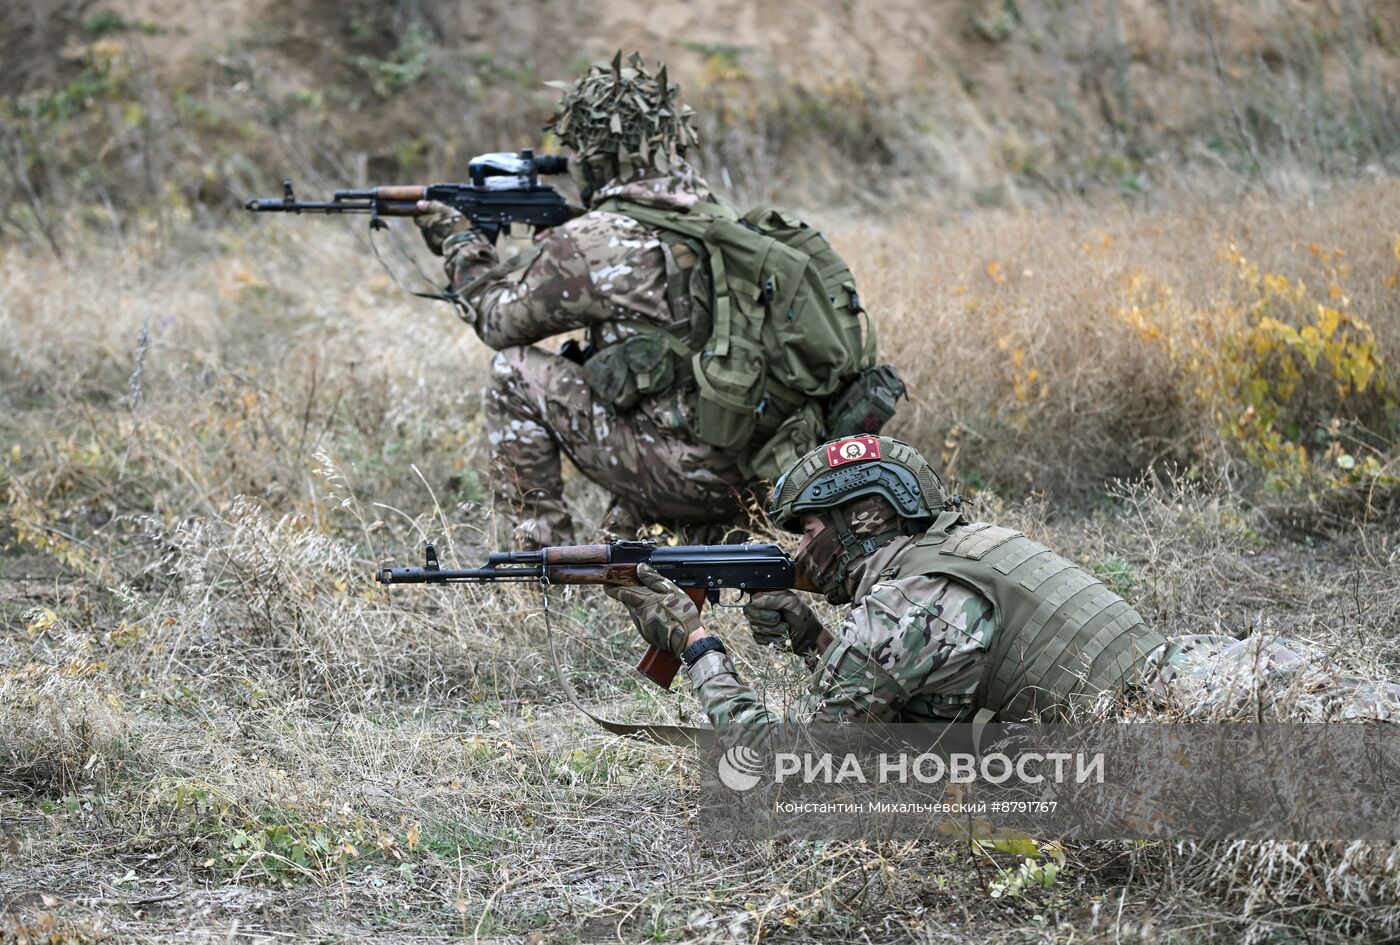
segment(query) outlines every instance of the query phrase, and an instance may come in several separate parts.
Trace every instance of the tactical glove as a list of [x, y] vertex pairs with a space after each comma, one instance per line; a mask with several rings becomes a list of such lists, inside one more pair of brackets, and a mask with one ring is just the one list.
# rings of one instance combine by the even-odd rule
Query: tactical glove
[[436, 255], [442, 255], [444, 241], [452, 235], [471, 230], [474, 226], [461, 212], [438, 201], [422, 201], [419, 205], [427, 210], [414, 218], [430, 251]]
[[644, 562], [637, 567], [638, 587], [609, 586], [605, 590], [607, 596], [622, 603], [629, 611], [642, 637], [649, 643], [678, 656], [685, 649], [688, 636], [701, 628], [699, 611], [683, 590]]
[[793, 652], [799, 655], [805, 655], [814, 651], [823, 626], [805, 601], [790, 589], [754, 593], [743, 610], [755, 641], [763, 645], [780, 646], [786, 641], [790, 644]]

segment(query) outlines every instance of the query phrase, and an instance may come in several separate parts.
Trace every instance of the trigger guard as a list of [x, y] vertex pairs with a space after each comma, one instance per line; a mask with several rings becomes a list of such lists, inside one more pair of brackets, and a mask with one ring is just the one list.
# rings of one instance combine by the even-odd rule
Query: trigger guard
[[[720, 598], [723, 588], [717, 587], [713, 587], [706, 590], [706, 599], [710, 606], [722, 609], [731, 609], [742, 610], [747, 606], [747, 602], [729, 603], [722, 603]], [[751, 592], [740, 589], [741, 596], [747, 596], [751, 597]]]

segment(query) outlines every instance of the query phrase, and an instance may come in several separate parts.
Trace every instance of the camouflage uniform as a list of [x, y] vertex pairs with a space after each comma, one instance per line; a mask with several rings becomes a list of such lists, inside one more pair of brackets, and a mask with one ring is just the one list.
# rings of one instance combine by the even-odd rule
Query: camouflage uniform
[[[587, 477], [614, 495], [614, 506], [604, 524], [620, 534], [663, 515], [662, 523], [674, 527], [733, 522], [740, 517], [740, 496], [747, 484], [733, 454], [695, 441], [690, 434], [695, 394], [677, 391], [649, 398], [625, 414], [614, 413], [596, 401], [579, 364], [533, 344], [575, 329], [585, 329], [595, 350], [614, 345], [636, 333], [631, 323], [670, 324], [675, 321], [667, 301], [665, 260], [657, 232], [624, 215], [594, 210], [541, 235], [526, 253], [501, 264], [488, 240], [465, 226], [444, 241], [445, 267], [464, 304], [463, 317], [485, 343], [498, 351], [484, 405], [492, 463], [490, 480], [497, 509], [516, 524], [516, 539], [531, 546], [571, 543], [574, 529], [562, 497], [561, 452]], [[710, 198], [707, 186], [684, 161], [676, 159], [665, 173], [649, 172], [622, 183], [614, 181], [592, 195], [593, 206], [613, 196], [666, 209], [684, 208]]]
[[[996, 624], [990, 603], [973, 589], [940, 576], [917, 576], [877, 583], [877, 576], [914, 540], [908, 537], [895, 540], [861, 561], [846, 580], [855, 588], [852, 608], [831, 645], [817, 662], [806, 692], [786, 718], [792, 721], [862, 721], [913, 722], [958, 719], [969, 712]], [[716, 728], [742, 724], [751, 731], [785, 720], [762, 703], [752, 688], [740, 681], [726, 657], [727, 671], [704, 677], [696, 692]]]
[[[996, 626], [991, 604], [973, 589], [939, 576], [917, 576], [889, 582], [871, 583], [912, 540], [904, 538], [882, 549], [858, 566], [853, 607], [832, 644], [820, 658], [801, 699], [785, 716], [768, 708], [725, 660], [725, 672], [705, 675], [696, 691], [708, 716], [719, 730], [734, 725], [745, 727], [745, 740], [762, 738], [761, 729], [782, 722], [882, 721], [886, 722], [969, 721]], [[1225, 636], [1179, 636], [1153, 661], [1141, 682], [1144, 689], [1199, 718], [1215, 717], [1262, 704], [1267, 715], [1276, 702], [1286, 698], [1289, 719], [1315, 721], [1361, 718], [1400, 720], [1400, 684], [1365, 680], [1348, 675], [1316, 648], [1293, 641], [1255, 637], [1240, 641]]]
[[1192, 717], [1229, 718], [1246, 711], [1253, 717], [1299, 721], [1331, 721], [1357, 719], [1400, 721], [1400, 684], [1385, 680], [1365, 680], [1349, 674], [1323, 651], [1305, 643], [1259, 634], [1240, 640], [1221, 635], [1186, 635], [1175, 637], [1143, 679], [1143, 689], [1179, 707], [1189, 706]]
[[[857, 561], [844, 582], [853, 606], [830, 646], [814, 664], [807, 690], [787, 714], [774, 713], [738, 677], [730, 658], [716, 652], [703, 657], [689, 670], [699, 698], [717, 729], [736, 731], [740, 740], [758, 746], [780, 722], [880, 721], [887, 722], [972, 721], [997, 626], [994, 608], [980, 592], [942, 575], [918, 574], [879, 581], [918, 539], [902, 536]], [[1194, 635], [1174, 638], [1147, 655], [1128, 692], [1163, 700], [1171, 707], [1196, 719], [1227, 718], [1247, 710], [1249, 717], [1319, 721], [1365, 718], [1400, 721], [1400, 684], [1352, 677], [1314, 646], [1260, 636], [1239, 641], [1225, 636]], [[866, 497], [841, 506], [857, 539], [888, 529], [894, 511], [883, 500]], [[823, 562], [800, 560], [809, 574], [826, 570]]]

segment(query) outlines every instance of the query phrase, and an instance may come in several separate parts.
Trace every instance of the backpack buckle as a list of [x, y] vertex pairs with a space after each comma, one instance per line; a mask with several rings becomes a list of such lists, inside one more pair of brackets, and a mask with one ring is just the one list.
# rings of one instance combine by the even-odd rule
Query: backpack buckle
[[762, 288], [762, 296], [765, 302], [771, 303], [776, 295], [776, 286], [774, 277], [770, 276], [764, 280]]
[[858, 293], [854, 288], [848, 290], [849, 298], [849, 305], [850, 309], [854, 314], [863, 311]]

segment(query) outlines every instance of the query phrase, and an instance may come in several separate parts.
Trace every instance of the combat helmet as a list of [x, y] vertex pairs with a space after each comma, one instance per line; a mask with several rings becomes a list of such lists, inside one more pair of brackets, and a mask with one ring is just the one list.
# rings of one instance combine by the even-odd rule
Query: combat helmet
[[564, 92], [558, 109], [546, 129], [557, 135], [561, 143], [574, 151], [579, 164], [586, 169], [610, 163], [609, 173], [626, 178], [636, 169], [651, 167], [663, 172], [699, 138], [692, 124], [693, 111], [679, 102], [679, 86], [668, 83], [666, 66], [662, 65], [655, 77], [646, 70], [641, 56], [634, 52], [623, 65], [621, 50], [608, 65], [595, 64], [575, 83], [556, 81], [547, 84]]
[[890, 503], [901, 518], [915, 523], [932, 521], [939, 513], [957, 504], [947, 493], [942, 480], [926, 460], [909, 444], [889, 436], [861, 436], [832, 441], [805, 454], [780, 476], [773, 488], [767, 512], [771, 523], [784, 530], [797, 533], [802, 531], [800, 521], [802, 512], [828, 510], [865, 495], [880, 495]]
[[[802, 533], [801, 518], [804, 512], [825, 512], [835, 533], [833, 568], [821, 568], [822, 574], [811, 573], [831, 602], [841, 603], [848, 599], [843, 583], [855, 563], [896, 538], [926, 530], [940, 513], [958, 507], [961, 499], [949, 497], [939, 476], [913, 447], [892, 437], [871, 435], [833, 440], [803, 456], [779, 477], [773, 488], [767, 511], [771, 523], [790, 532]], [[898, 517], [897, 524], [882, 533], [858, 538], [839, 506], [871, 494], [886, 499]]]

